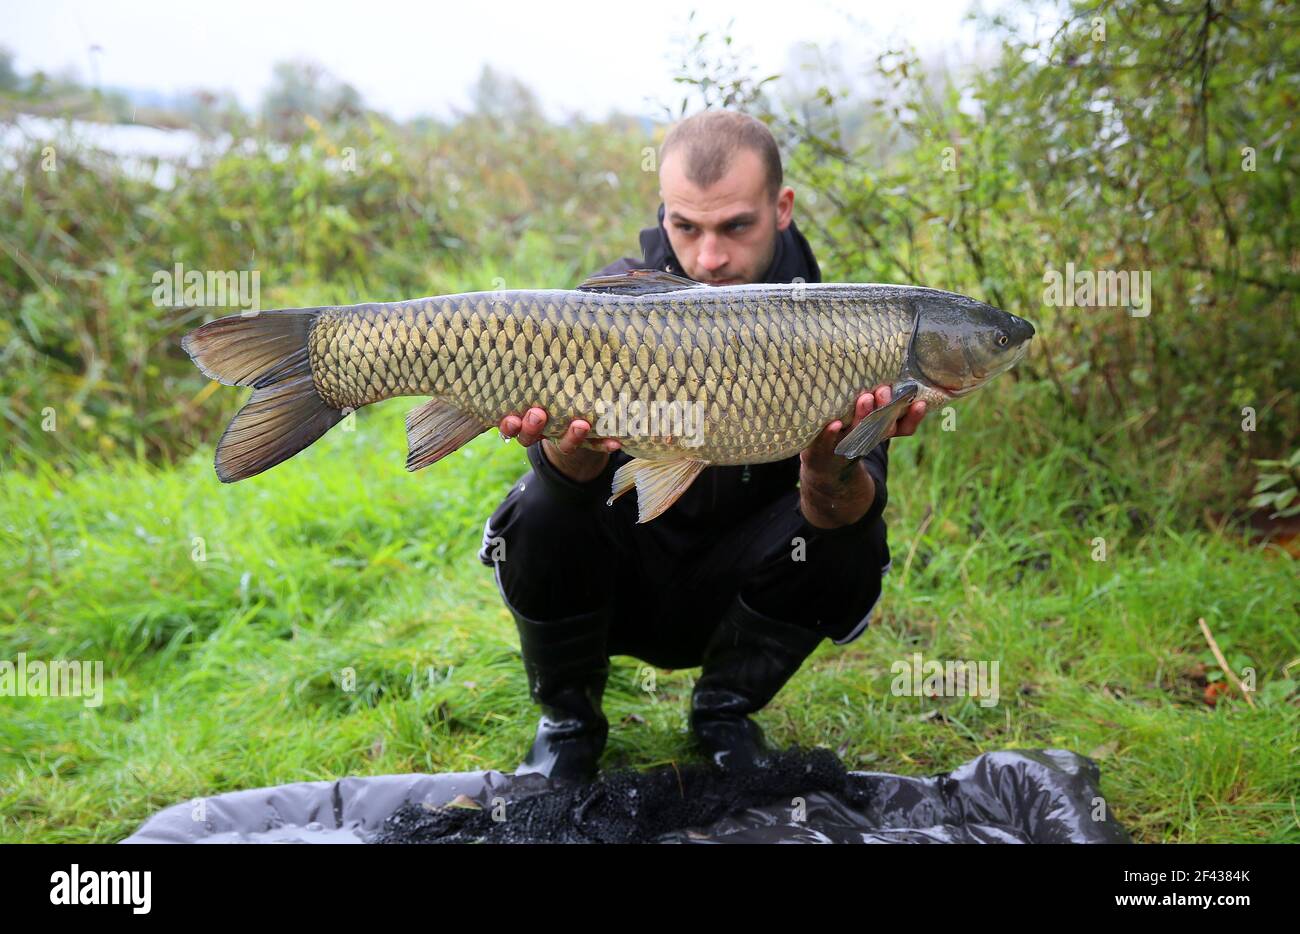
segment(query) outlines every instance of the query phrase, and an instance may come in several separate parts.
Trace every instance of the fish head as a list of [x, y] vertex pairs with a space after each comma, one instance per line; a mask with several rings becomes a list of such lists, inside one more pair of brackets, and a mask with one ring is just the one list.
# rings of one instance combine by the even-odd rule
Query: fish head
[[982, 302], [952, 293], [937, 293], [912, 299], [917, 313], [910, 351], [910, 365], [926, 382], [953, 396], [960, 396], [974, 391], [991, 379], [1010, 368], [1023, 357], [1035, 332], [1031, 322]]

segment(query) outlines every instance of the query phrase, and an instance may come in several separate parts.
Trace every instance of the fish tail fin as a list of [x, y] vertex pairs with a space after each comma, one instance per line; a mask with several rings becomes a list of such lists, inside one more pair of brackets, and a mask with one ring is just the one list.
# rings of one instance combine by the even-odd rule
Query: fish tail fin
[[308, 339], [313, 322], [322, 308], [269, 310], [252, 315], [233, 314], [206, 323], [183, 337], [182, 346], [203, 374], [224, 384], [255, 387], [252, 397], [235, 415], [217, 444], [215, 468], [221, 482], [234, 482], [261, 473], [309, 447], [346, 414], [326, 404], [317, 390], [310, 366]]

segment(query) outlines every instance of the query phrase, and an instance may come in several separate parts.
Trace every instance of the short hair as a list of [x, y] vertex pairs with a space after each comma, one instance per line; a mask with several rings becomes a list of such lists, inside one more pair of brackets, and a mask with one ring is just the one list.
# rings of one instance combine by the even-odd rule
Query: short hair
[[775, 140], [765, 124], [748, 114], [725, 110], [706, 110], [683, 120], [669, 130], [660, 148], [660, 165], [671, 151], [680, 148], [685, 152], [685, 175], [696, 186], [706, 188], [718, 182], [729, 168], [737, 151], [743, 148], [756, 152], [764, 166], [768, 193], [773, 200], [777, 197], [783, 182], [781, 157]]

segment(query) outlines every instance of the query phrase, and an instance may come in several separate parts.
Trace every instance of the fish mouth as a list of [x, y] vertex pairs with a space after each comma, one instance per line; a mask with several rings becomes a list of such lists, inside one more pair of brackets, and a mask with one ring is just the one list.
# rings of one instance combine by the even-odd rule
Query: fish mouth
[[951, 397], [960, 397], [972, 393], [978, 389], [987, 381], [985, 377], [981, 376], [977, 376], [976, 380], [973, 384], [958, 388], [953, 388], [939, 384], [935, 384]]
[[[960, 396], [972, 393], [981, 387], [990, 380], [1014, 367], [1026, 355], [1029, 345], [1029, 338], [1025, 338], [1008, 358], [994, 367], [986, 369], [972, 369], [973, 383], [965, 387], [955, 388], [936, 383], [940, 388], [954, 396]], [[1032, 335], [1032, 327], [1025, 323], [1030, 329]]]
[[1029, 336], [1024, 339], [1017, 349], [1013, 357], [1004, 365], [998, 369], [998, 372], [1002, 372], [1013, 366], [1026, 356], [1033, 334], [1032, 326], [1026, 322], [1026, 326], [1029, 327], [1030, 332]]
[[983, 382], [985, 382], [1005, 372], [1013, 367], [1024, 357], [1028, 350], [1030, 338], [1025, 338], [1018, 346], [1013, 354], [1001, 363], [987, 371], [977, 372], [976, 377]]

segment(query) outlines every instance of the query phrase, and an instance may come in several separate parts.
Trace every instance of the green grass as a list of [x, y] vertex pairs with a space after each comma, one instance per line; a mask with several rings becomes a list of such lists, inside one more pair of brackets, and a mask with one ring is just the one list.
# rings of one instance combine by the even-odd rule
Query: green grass
[[[103, 706], [87, 709], [78, 698], [0, 698], [0, 840], [115, 842], [160, 807], [214, 793], [294, 781], [397, 772], [514, 769], [531, 740], [536, 713], [527, 696], [514, 628], [487, 569], [475, 560], [483, 519], [526, 466], [521, 449], [489, 433], [440, 464], [414, 475], [404, 472], [403, 399], [360, 412], [353, 433], [337, 429], [314, 447], [264, 476], [228, 487], [217, 482], [206, 453], [166, 470], [125, 461], [91, 462], [68, 476], [39, 465], [0, 479], [0, 658], [103, 659], [107, 682]], [[829, 746], [852, 768], [922, 774], [947, 770], [983, 751], [1017, 747], [1064, 747], [1097, 758], [1110, 810], [1143, 841], [1300, 841], [1300, 709], [1285, 667], [1300, 655], [1295, 562], [1287, 554], [1182, 514], [1179, 494], [1205, 479], [1195, 463], [1094, 444], [1082, 426], [1051, 420], [1046, 389], [1007, 381], [957, 409], [959, 430], [946, 434], [932, 415], [917, 438], [894, 443], [889, 512], [894, 564], [876, 620], [860, 639], [845, 648], [826, 642], [759, 718], [774, 742]], [[655, 692], [646, 692], [640, 662], [618, 657], [606, 697], [612, 729], [604, 766], [645, 766], [693, 758], [686, 717], [694, 671], [655, 672]], [[893, 696], [891, 665], [919, 650], [928, 658], [998, 661], [1001, 701]], [[1208, 708], [1191, 672], [1211, 658], [1196, 623], [1203, 616], [1233, 663], [1257, 671], [1256, 710], [1236, 698]], [[1097, 536], [1106, 539], [1106, 561], [1091, 558]], [[347, 668], [355, 670], [355, 691], [340, 688]], [[207, 560], [193, 560], [198, 537]]]

